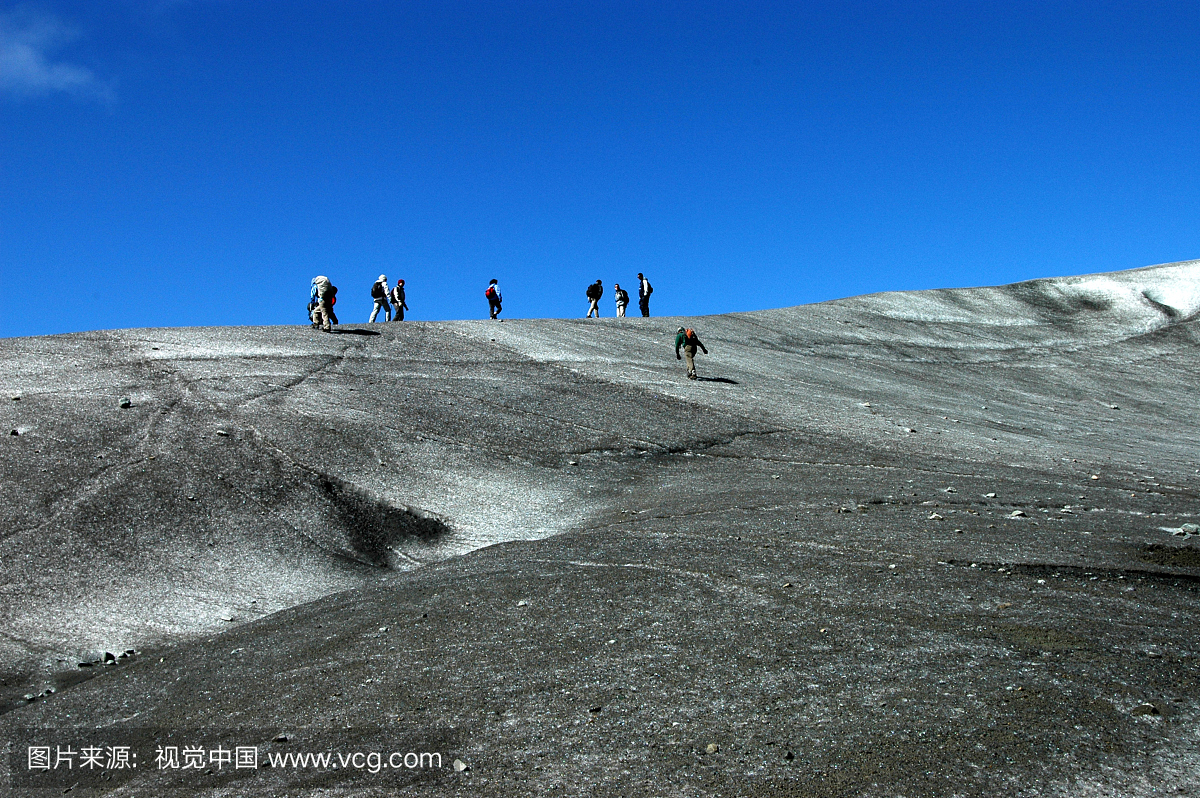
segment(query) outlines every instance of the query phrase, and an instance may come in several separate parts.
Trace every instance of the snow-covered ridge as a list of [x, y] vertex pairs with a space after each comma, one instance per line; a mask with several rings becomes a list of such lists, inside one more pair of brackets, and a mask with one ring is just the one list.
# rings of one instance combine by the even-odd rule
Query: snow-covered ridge
[[1200, 261], [1188, 261], [1110, 273], [1040, 279], [994, 287], [897, 292], [869, 295], [835, 302], [870, 305], [862, 309], [897, 320], [941, 323], [1013, 326], [1079, 322], [1098, 315], [1105, 315], [1105, 325], [1117, 322], [1127, 326], [1125, 334], [1147, 332], [1200, 313]]

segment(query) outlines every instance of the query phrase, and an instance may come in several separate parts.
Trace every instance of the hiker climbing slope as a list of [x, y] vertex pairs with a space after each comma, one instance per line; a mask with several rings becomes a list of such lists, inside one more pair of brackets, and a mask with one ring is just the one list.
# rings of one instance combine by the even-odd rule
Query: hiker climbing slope
[[697, 380], [694, 360], [698, 348], [708, 355], [707, 350], [696, 334], [694, 330], [690, 328], [678, 327], [675, 343], [675, 351], [677, 359], [681, 359], [679, 351], [682, 345], [686, 358], [688, 371], [687, 373], [688, 379]]

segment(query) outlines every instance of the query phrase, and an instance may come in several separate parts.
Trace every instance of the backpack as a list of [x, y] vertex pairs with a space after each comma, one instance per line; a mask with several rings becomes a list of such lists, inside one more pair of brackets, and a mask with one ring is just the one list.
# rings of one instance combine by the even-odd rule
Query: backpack
[[371, 297], [377, 299], [384, 298], [385, 294], [384, 290], [382, 286], [379, 282], [375, 282], [371, 290]]
[[332, 307], [336, 302], [336, 298], [337, 290], [336, 286], [331, 285], [328, 292], [329, 300], [329, 305]]
[[647, 279], [645, 282], [646, 291], [645, 296], [650, 296], [653, 292], [653, 288]]
[[491, 299], [495, 298], [496, 294], [494, 285], [489, 285], [485, 292], [485, 297]]
[[685, 330], [685, 340], [689, 345], [693, 345], [698, 340], [695, 333], [693, 329], [689, 328]]

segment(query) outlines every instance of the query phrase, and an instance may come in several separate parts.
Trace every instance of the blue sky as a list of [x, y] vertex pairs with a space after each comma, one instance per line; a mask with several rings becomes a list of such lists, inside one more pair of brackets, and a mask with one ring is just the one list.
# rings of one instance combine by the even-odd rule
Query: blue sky
[[1011, 2], [662, 3], [278, 2], [115, 0], [103, 2], [0, 3], [0, 272], [7, 297], [0, 337], [119, 327], [301, 323], [311, 276], [326, 273], [338, 286], [342, 322], [367, 320], [370, 284], [379, 273], [406, 279], [412, 319], [483, 318], [487, 280], [501, 280], [507, 317], [584, 316], [586, 284], [602, 278], [608, 316], [613, 281], [632, 287], [640, 270], [655, 283], [654, 314], [701, 314], [785, 306], [875, 291], [992, 284], [1197, 258], [1200, 212], [1200, 6], [1195, 3]]

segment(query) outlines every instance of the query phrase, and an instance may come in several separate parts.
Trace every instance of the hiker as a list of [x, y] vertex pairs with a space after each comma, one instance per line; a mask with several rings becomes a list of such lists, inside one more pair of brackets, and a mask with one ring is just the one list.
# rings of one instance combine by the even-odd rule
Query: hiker
[[697, 380], [694, 359], [698, 348], [708, 355], [707, 350], [691, 328], [678, 327], [675, 343], [675, 351], [677, 359], [681, 359], [679, 352], [680, 347], [683, 346], [688, 368], [688, 379]]
[[638, 273], [639, 287], [639, 306], [643, 317], [649, 317], [649, 299], [653, 289], [650, 283], [642, 273]]
[[404, 279], [398, 279], [390, 295], [394, 310], [394, 320], [399, 321], [404, 321], [404, 313], [407, 308], [405, 297]]
[[502, 309], [501, 303], [502, 299], [497, 279], [492, 279], [485, 293], [489, 303], [490, 314], [490, 318], [495, 320]]
[[626, 313], [626, 308], [629, 302], [629, 296], [628, 292], [620, 288], [619, 284], [614, 284], [614, 289], [616, 309], [616, 317], [625, 317]]
[[602, 282], [598, 279], [595, 283], [591, 284], [586, 291], [586, 295], [590, 303], [588, 312], [586, 318], [591, 318], [594, 312], [596, 318], [600, 318], [599, 301], [603, 294]]
[[319, 328], [326, 332], [332, 332], [332, 325], [338, 323], [336, 316], [333, 311], [337, 290], [325, 276], [318, 276], [312, 280], [310, 300], [317, 300], [313, 311], [312, 322], [314, 330]]
[[368, 323], [374, 323], [381, 309], [385, 310], [385, 321], [391, 321], [392, 315], [392, 308], [388, 301], [388, 297], [391, 292], [387, 284], [387, 280], [386, 275], [381, 274], [378, 279], [373, 285], [371, 289], [371, 295], [374, 301], [374, 308], [370, 315]]

